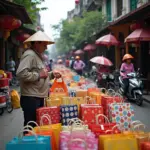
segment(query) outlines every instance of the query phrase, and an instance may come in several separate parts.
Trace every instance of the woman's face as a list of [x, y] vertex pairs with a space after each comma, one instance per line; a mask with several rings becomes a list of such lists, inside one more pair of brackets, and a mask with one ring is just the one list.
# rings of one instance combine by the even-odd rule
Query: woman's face
[[131, 59], [127, 59], [126, 61], [129, 65], [131, 63]]

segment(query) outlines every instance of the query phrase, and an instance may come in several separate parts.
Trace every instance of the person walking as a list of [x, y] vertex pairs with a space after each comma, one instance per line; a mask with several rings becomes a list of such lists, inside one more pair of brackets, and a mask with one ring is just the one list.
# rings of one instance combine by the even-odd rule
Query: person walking
[[83, 69], [85, 68], [85, 64], [82, 60], [81, 61], [79, 56], [78, 56], [76, 56], [76, 61], [74, 63], [74, 69], [81, 77], [83, 73]]
[[66, 58], [65, 65], [67, 67], [69, 67], [70, 62], [69, 58]]
[[7, 66], [7, 70], [10, 72], [12, 72], [12, 75], [15, 76], [15, 69], [16, 65], [15, 60], [14, 62], [12, 55], [11, 57], [10, 55], [9, 60], [6, 64]]
[[[47, 48], [48, 43], [49, 44], [53, 44], [55, 42], [52, 42], [50, 38], [44, 33], [42, 31], [38, 31], [33, 35], [28, 38], [24, 43], [30, 43], [31, 46], [30, 49], [26, 50], [22, 56], [21, 59], [19, 66], [17, 70], [17, 76], [20, 81], [21, 93], [20, 103], [24, 114], [24, 126], [26, 126], [29, 121], [36, 121], [36, 109], [37, 109], [44, 106], [44, 98], [48, 97], [49, 85], [49, 80], [55, 78], [53, 77], [59, 78], [61, 77], [60, 73], [56, 72], [48, 72], [44, 63], [43, 56], [42, 58], [43, 53]], [[34, 124], [30, 124], [33, 126], [34, 128]]]
[[69, 67], [73, 70], [75, 59], [74, 61], [74, 57], [71, 57], [70, 64], [69, 62]]
[[53, 67], [53, 61], [54, 60], [50, 59], [49, 64], [50, 71], [52, 71]]

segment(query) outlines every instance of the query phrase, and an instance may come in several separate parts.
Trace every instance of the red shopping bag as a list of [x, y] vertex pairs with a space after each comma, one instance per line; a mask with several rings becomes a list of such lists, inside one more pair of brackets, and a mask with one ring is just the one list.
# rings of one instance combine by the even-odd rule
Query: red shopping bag
[[[36, 110], [36, 115], [37, 123], [40, 124], [40, 121], [43, 115], [48, 114], [51, 118], [51, 123], [54, 124], [60, 123], [60, 107], [55, 106], [53, 107], [43, 107]], [[49, 123], [47, 119], [45, 118], [43, 121], [44, 125], [48, 125]]]
[[[99, 114], [103, 114], [103, 107], [97, 104], [85, 104], [87, 105], [81, 104], [81, 120], [84, 121], [85, 124], [95, 124], [96, 122], [96, 116]], [[104, 119], [103, 117], [99, 117], [99, 121], [100, 123], [104, 123]]]
[[142, 142], [140, 145], [140, 150], [150, 150], [150, 142]]
[[120, 97], [118, 96], [107, 96], [103, 95], [101, 100], [101, 104], [102, 104], [104, 111], [104, 113], [108, 118], [109, 114], [109, 105], [113, 103], [120, 103], [124, 100]]
[[68, 93], [68, 90], [66, 85], [63, 79], [61, 78], [59, 79], [55, 79], [53, 84], [50, 90], [50, 92], [61, 92]]
[[[110, 122], [106, 116], [101, 114], [100, 114], [96, 116], [96, 124], [93, 124], [89, 125], [89, 129], [91, 129], [91, 131], [97, 136], [95, 137], [99, 137], [99, 135], [111, 134], [114, 133], [112, 134], [116, 134], [120, 133], [120, 131], [117, 124], [115, 123], [110, 123]], [[99, 124], [99, 117], [104, 117], [105, 119], [105, 123]]]

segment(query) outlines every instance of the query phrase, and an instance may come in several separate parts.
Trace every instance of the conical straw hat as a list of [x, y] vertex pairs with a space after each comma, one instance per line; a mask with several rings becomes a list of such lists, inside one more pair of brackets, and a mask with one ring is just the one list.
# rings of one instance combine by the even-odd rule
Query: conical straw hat
[[26, 40], [23, 42], [26, 43], [36, 41], [47, 42], [49, 44], [54, 44], [54, 42], [44, 33], [45, 32], [39, 31], [37, 32], [31, 36]]

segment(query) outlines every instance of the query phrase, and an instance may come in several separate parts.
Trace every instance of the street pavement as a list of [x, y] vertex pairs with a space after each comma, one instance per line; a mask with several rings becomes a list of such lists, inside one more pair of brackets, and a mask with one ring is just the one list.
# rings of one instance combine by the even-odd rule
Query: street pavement
[[[15, 109], [11, 114], [7, 113], [7, 111], [1, 116], [0, 117], [0, 150], [5, 150], [5, 144], [13, 138], [13, 137], [18, 135], [18, 134], [21, 130], [23, 126], [23, 114], [21, 109]], [[135, 118], [145, 124], [147, 128], [145, 129], [148, 131], [150, 131], [150, 103], [144, 101], [143, 106], [140, 107], [133, 103], [132, 104], [135, 110]]]

